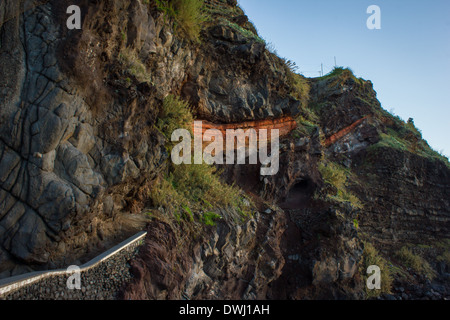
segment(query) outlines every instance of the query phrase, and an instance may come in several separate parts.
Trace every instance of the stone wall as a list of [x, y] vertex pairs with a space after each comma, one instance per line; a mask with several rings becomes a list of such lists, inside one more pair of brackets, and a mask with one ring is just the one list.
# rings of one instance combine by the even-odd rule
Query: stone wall
[[129, 261], [135, 257], [146, 235], [146, 232], [141, 232], [80, 267], [80, 272], [81, 285], [80, 289], [69, 289], [67, 286], [68, 279], [73, 273], [64, 270], [60, 270], [45, 272], [38, 272], [2, 280], [0, 283], [0, 299], [11, 300], [112, 300], [117, 298], [119, 292], [123, 286], [131, 280], [132, 276], [129, 270]]

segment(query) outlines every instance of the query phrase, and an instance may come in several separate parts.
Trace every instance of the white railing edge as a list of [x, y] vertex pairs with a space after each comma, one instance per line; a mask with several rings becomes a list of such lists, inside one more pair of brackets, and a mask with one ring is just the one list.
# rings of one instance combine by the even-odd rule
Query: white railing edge
[[[22, 287], [53, 276], [68, 274], [67, 269], [56, 269], [58, 270], [37, 271], [3, 279], [0, 280], [0, 297], [5, 295]], [[118, 253], [124, 249], [141, 240], [147, 235], [147, 231], [142, 231], [137, 234], [127, 239], [100, 255], [92, 259], [80, 267], [80, 272], [82, 273], [94, 268]]]

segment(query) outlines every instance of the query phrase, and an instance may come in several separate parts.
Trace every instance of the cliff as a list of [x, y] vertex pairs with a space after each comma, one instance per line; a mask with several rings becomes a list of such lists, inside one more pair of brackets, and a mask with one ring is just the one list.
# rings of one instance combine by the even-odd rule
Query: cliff
[[[142, 251], [130, 262], [133, 278], [120, 294], [124, 299], [365, 299], [373, 294], [365, 289], [366, 266], [371, 257], [383, 260], [385, 276], [394, 281], [392, 288], [384, 287], [382, 291], [419, 298], [431, 292], [431, 286], [445, 285], [437, 297], [448, 297], [450, 214], [450, 172], [448, 160], [431, 150], [412, 121], [405, 122], [382, 109], [371, 82], [356, 78], [349, 69], [338, 68], [322, 78], [308, 79], [292, 71], [288, 62], [270, 51], [235, 0], [184, 1], [147, 1], [133, 0], [77, 1], [82, 11], [82, 30], [68, 30], [66, 9], [72, 1], [3, 1], [0, 5], [0, 103], [0, 278], [31, 271], [59, 268], [83, 262], [144, 228], [149, 232]], [[193, 119], [203, 120], [206, 128], [280, 129], [280, 171], [274, 176], [261, 176], [261, 164], [206, 166], [174, 166], [170, 160], [172, 129], [193, 127]], [[424, 259], [430, 267], [424, 272], [405, 258], [407, 251], [415, 259]], [[401, 291], [406, 282], [416, 287]]]

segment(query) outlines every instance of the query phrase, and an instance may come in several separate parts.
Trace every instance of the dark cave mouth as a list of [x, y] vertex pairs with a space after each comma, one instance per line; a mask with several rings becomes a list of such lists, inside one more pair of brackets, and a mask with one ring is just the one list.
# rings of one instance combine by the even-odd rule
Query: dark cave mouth
[[315, 190], [315, 186], [310, 179], [304, 179], [297, 182], [290, 188], [288, 193], [284, 200], [280, 205], [281, 208], [294, 210], [295, 209], [301, 209], [308, 205], [313, 195]]

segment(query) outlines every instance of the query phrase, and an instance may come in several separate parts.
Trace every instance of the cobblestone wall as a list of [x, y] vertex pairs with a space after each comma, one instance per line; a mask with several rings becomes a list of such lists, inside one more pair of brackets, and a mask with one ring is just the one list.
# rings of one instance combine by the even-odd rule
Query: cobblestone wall
[[112, 300], [117, 299], [117, 295], [122, 286], [128, 282], [132, 277], [129, 270], [129, 266], [128, 262], [136, 255], [143, 240], [141, 238], [138, 240], [134, 239], [130, 244], [123, 244], [123, 248], [113, 254], [104, 260], [100, 259], [100, 262], [95, 262], [96, 258], [87, 266], [83, 266], [80, 275], [81, 285], [81, 289], [69, 289], [67, 286], [67, 281], [72, 274], [64, 273], [57, 275], [48, 276], [30, 284], [26, 284], [17, 289], [0, 296], [0, 300]]

